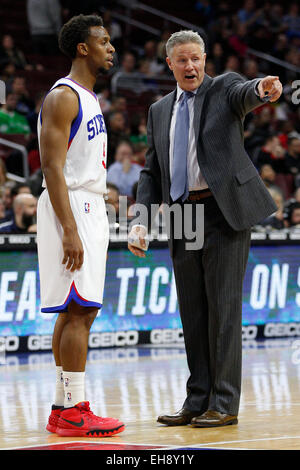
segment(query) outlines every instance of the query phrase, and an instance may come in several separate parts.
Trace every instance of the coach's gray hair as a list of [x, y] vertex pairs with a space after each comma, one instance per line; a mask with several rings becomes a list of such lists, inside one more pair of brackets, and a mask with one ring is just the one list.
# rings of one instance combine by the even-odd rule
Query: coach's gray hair
[[179, 44], [196, 43], [200, 45], [202, 53], [206, 52], [205, 51], [205, 46], [204, 42], [202, 38], [198, 33], [191, 30], [181, 30], [183, 31], [176, 32], [171, 35], [166, 44], [166, 53], [169, 58], [171, 54], [174, 47], [175, 46]]

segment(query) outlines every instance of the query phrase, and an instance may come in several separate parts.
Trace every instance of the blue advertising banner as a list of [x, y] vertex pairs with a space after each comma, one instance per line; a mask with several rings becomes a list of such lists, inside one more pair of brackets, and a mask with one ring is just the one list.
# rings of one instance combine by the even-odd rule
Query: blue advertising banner
[[[136, 258], [126, 248], [110, 250], [107, 265], [107, 272], [104, 296], [104, 304], [92, 327], [92, 332], [137, 331], [147, 331], [155, 329], [181, 329], [181, 324], [178, 308], [175, 283], [168, 248], [151, 249], [145, 258]], [[300, 246], [252, 246], [250, 252], [244, 284], [243, 305], [243, 325], [264, 325], [268, 323], [281, 323], [300, 322]], [[10, 336], [51, 335], [57, 314], [40, 313], [39, 278], [36, 252], [30, 251], [0, 252], [0, 336]]]

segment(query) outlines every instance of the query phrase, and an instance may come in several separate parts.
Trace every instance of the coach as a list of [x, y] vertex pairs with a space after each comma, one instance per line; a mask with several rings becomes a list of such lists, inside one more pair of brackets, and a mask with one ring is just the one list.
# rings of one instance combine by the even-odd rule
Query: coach
[[[251, 227], [277, 210], [273, 201], [245, 150], [243, 140], [243, 119], [248, 112], [262, 105], [267, 95], [270, 102], [276, 101], [281, 95], [282, 87], [278, 77], [269, 76], [245, 82], [237, 73], [228, 73], [212, 78], [205, 74], [205, 55], [203, 39], [194, 31], [181, 31], [172, 34], [167, 43], [167, 62], [177, 82], [177, 88], [150, 107], [148, 119], [148, 150], [145, 166], [141, 173], [137, 193], [137, 202], [145, 205], [150, 213], [151, 204], [170, 204], [192, 205], [195, 220], [197, 204], [204, 204], [204, 242], [202, 248], [197, 250], [187, 249], [185, 236], [178, 240], [171, 233], [169, 243], [176, 283], [178, 299], [190, 375], [187, 384], [187, 395], [181, 410], [173, 414], [158, 416], [158, 422], [168, 425], [180, 425], [191, 424], [197, 427], [220, 426], [237, 423], [241, 386], [241, 361], [242, 287], [249, 252]], [[138, 234], [143, 245], [145, 228], [134, 225], [131, 234]], [[129, 248], [136, 256], [145, 256], [143, 251], [129, 244]]]

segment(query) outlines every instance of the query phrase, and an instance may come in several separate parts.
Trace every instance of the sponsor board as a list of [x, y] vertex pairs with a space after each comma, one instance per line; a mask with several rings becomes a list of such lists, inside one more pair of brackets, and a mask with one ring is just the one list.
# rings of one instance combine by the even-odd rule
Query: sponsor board
[[[98, 332], [90, 333], [88, 346], [89, 350], [93, 350], [109, 348], [123, 348], [136, 346], [141, 344], [166, 346], [172, 344], [184, 345], [184, 340], [182, 328], [174, 329], [155, 329], [148, 331], [140, 331], [134, 330], [110, 332]], [[258, 339], [268, 339], [300, 337], [300, 323], [293, 322], [291, 323], [270, 323], [263, 325], [248, 325], [242, 327], [242, 337], [243, 343]], [[32, 335], [19, 337], [15, 336], [0, 337], [0, 356], [4, 359], [6, 353], [47, 351], [51, 351], [52, 335]]]

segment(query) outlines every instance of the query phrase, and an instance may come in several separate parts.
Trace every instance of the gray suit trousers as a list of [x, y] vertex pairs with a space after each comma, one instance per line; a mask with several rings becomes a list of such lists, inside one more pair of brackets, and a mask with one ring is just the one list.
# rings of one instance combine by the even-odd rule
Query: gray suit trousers
[[241, 387], [242, 343], [242, 288], [249, 253], [251, 234], [250, 229], [239, 231], [233, 230], [226, 221], [213, 196], [196, 202], [184, 204], [204, 204], [204, 244], [201, 250], [187, 251], [185, 245], [185, 238], [175, 240], [172, 256], [178, 299], [190, 376], [187, 382], [187, 396], [183, 406], [189, 410], [202, 412], [210, 409], [232, 415], [238, 415]]

